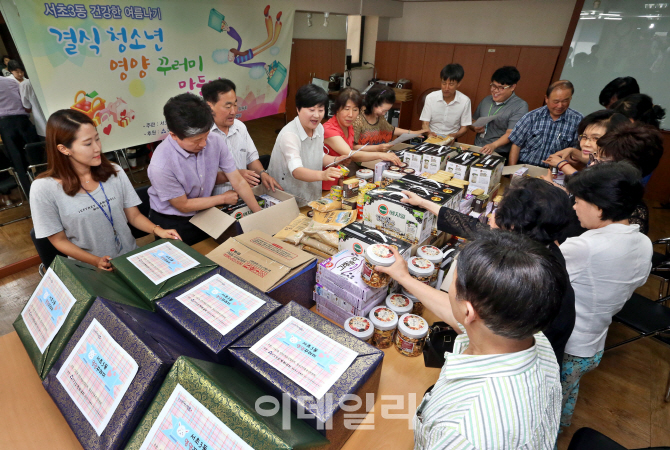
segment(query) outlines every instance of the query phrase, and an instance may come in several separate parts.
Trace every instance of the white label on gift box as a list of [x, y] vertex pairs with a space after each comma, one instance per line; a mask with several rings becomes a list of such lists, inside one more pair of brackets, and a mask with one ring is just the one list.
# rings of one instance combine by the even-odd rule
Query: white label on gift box
[[184, 252], [170, 243], [166, 242], [162, 244], [133, 255], [127, 258], [139, 271], [150, 279], [153, 283], [157, 285], [166, 280], [197, 266], [199, 263]]
[[355, 351], [347, 348], [294, 317], [289, 317], [249, 349], [251, 352], [296, 383], [318, 399], [324, 396], [333, 385], [353, 362], [358, 355]]
[[142, 444], [139, 450], [172, 449], [199, 449], [253, 450], [252, 448], [188, 392], [181, 384], [177, 384]]
[[264, 301], [225, 279], [220, 274], [216, 274], [195, 287], [175, 298], [180, 302], [223, 335], [229, 332], [245, 320], [259, 308], [265, 305]]
[[54, 271], [49, 268], [37, 287], [21, 313], [25, 325], [42, 355], [62, 326], [76, 300]]
[[103, 432], [138, 371], [138, 365], [132, 357], [111, 337], [107, 330], [94, 318], [91, 323], [75, 346], [59, 371], [56, 377], [70, 397], [99, 436]]

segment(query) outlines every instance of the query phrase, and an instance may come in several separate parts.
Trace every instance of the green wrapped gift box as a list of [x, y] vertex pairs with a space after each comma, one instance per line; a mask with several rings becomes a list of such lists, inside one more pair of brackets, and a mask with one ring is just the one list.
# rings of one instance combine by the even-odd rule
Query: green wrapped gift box
[[[119, 303], [147, 310], [154, 310], [151, 305], [138, 296], [116, 273], [104, 271], [82, 262], [66, 258], [58, 255], [49, 268], [53, 272], [76, 300], [66, 316], [59, 330], [42, 352], [25, 322], [22, 313], [18, 316], [13, 325], [23, 344], [41, 379], [45, 378], [67, 344], [70, 338], [90, 308], [97, 296]], [[43, 289], [39, 285], [34, 295], [41, 295], [37, 291]]]
[[[227, 429], [255, 450], [298, 449], [310, 449], [328, 446], [329, 442], [318, 432], [297, 418], [295, 414], [284, 410], [280, 404], [264, 402], [266, 393], [237, 371], [229, 367], [186, 357], [180, 357], [175, 363], [128, 444], [125, 450], [139, 450], [150, 433], [154, 443], [180, 439], [185, 442], [194, 442], [209, 449], [219, 448], [217, 438], [222, 440], [220, 431], [212, 431], [212, 419], [206, 426], [204, 417], [211, 413], [214, 418], [221, 421]], [[262, 408], [263, 414], [256, 411], [257, 403]], [[208, 412], [203, 415], [203, 406]], [[180, 429], [188, 432], [179, 434]]]
[[203, 275], [218, 267], [218, 265], [179, 240], [162, 239], [113, 259], [111, 263], [118, 275], [145, 300], [153, 305], [158, 300], [172, 292], [194, 281]]

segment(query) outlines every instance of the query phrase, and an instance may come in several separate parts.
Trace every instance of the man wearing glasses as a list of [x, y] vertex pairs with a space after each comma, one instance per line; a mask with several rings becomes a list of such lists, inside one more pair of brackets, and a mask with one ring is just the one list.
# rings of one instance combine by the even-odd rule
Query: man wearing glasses
[[[211, 131], [221, 136], [224, 140], [235, 161], [235, 166], [252, 188], [261, 183], [268, 189], [274, 190], [278, 189], [283, 190], [277, 181], [267, 173], [260, 162], [258, 152], [252, 140], [244, 123], [237, 119], [236, 115], [238, 111], [237, 107], [236, 86], [230, 79], [217, 79], [202, 86], [202, 96], [211, 108], [214, 120]], [[215, 185], [213, 195], [218, 195], [233, 189], [231, 182], [227, 182]]]
[[505, 66], [498, 69], [492, 74], [490, 87], [491, 94], [482, 100], [472, 117], [475, 122], [482, 117], [496, 117], [483, 126], [470, 125], [470, 129], [476, 133], [475, 145], [482, 147], [481, 152], [485, 154], [490, 154], [494, 151], [508, 158], [512, 143], [508, 139], [515, 125], [528, 111], [528, 104], [514, 93], [520, 77], [519, 71], [514, 66]]
[[464, 68], [459, 64], [448, 64], [441, 71], [441, 90], [433, 92], [426, 96], [425, 103], [420, 118], [422, 122], [422, 130], [428, 131], [441, 137], [446, 138], [450, 136], [456, 139], [464, 135], [467, 131], [472, 122], [471, 113], [471, 102], [467, 96], [457, 90], [464, 76]]
[[548, 87], [545, 98], [546, 105], [530, 112], [525, 115], [518, 121], [509, 137], [513, 145], [510, 151], [509, 160], [509, 165], [522, 164], [529, 164], [537, 166], [548, 167], [544, 162], [548, 156], [569, 147], [575, 147], [578, 142], [578, 126], [583, 117], [581, 113], [569, 108], [575, 86], [568, 80], [560, 80], [553, 83]]

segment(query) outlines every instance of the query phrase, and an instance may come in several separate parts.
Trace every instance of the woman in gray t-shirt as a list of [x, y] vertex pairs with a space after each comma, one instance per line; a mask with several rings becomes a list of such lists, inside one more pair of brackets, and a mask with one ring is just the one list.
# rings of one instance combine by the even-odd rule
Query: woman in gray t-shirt
[[110, 260], [136, 248], [136, 242], [129, 229], [128, 222], [143, 232], [154, 233], [159, 238], [181, 239], [176, 231], [163, 229], [141, 214], [137, 206], [142, 203], [123, 170], [117, 165], [111, 163], [102, 152], [100, 141], [94, 122], [87, 116], [77, 111], [68, 109], [58, 111], [50, 116], [47, 125], [46, 147], [48, 168], [31, 186], [30, 203], [36, 238], [49, 238], [56, 249], [68, 256], [105, 270], [112, 270]]

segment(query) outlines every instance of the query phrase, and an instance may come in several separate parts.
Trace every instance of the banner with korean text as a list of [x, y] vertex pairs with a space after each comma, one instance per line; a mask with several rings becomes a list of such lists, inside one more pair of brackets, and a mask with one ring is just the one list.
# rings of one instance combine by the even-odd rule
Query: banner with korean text
[[186, 92], [198, 94], [203, 83], [219, 78], [229, 78], [237, 84], [239, 119], [248, 120], [284, 112], [295, 10], [289, 2], [270, 0], [123, 0], [102, 2], [86, 0], [70, 3], [23, 0], [10, 5], [11, 0], [0, 0], [0, 5], [14, 39], [18, 47], [46, 115], [63, 108], [76, 109], [91, 117], [98, 126], [104, 152], [158, 140], [166, 136], [167, 132], [162, 112], [163, 105], [172, 96]]

